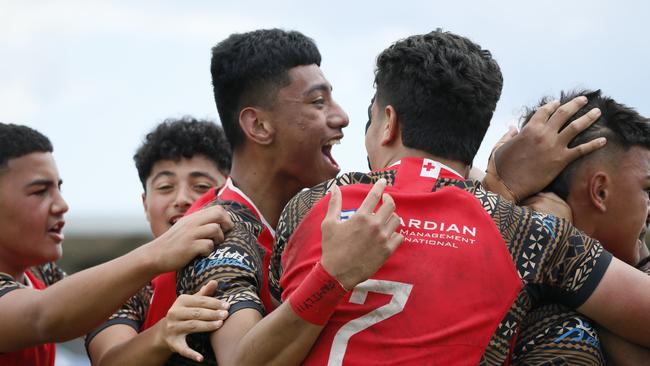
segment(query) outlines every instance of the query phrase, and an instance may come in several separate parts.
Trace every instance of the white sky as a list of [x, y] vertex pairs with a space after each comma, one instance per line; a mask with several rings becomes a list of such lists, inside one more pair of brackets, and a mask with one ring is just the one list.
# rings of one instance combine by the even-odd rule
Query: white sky
[[361, 2], [332, 0], [323, 2], [273, 1], [27, 1], [0, 0], [0, 121], [27, 124], [50, 136], [64, 184], [64, 195], [71, 207], [67, 227], [88, 218], [121, 217], [120, 222], [146, 228], [140, 201], [141, 188], [131, 156], [147, 132], [163, 119], [188, 114], [201, 118], [218, 119], [212, 96], [209, 71], [210, 48], [231, 33], [273, 27], [298, 30], [315, 39], [323, 56], [322, 69], [334, 87], [334, 96], [348, 113], [351, 121], [342, 144], [333, 151], [343, 170], [367, 170], [362, 138], [367, 106], [372, 94], [373, 65], [377, 54], [395, 40], [439, 27], [468, 37], [490, 50], [501, 66], [506, 84], [486, 140], [474, 164], [484, 167], [490, 147], [520, 113], [522, 106], [533, 104], [542, 96], [577, 87], [601, 88], [607, 94], [649, 116], [646, 87], [650, 80], [650, 21], [650, 3], [639, 1], [483, 1], [431, 2], [405, 0]]

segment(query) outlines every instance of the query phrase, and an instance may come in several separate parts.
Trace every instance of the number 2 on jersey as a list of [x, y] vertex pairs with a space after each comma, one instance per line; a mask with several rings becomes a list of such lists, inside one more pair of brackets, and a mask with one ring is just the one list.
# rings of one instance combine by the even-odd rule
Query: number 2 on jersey
[[357, 304], [364, 304], [369, 291], [388, 295], [392, 295], [390, 302], [384, 305], [348, 322], [339, 329], [334, 338], [331, 350], [329, 355], [328, 366], [335, 366], [342, 365], [343, 360], [349, 340], [352, 336], [402, 311], [407, 301], [412, 289], [413, 285], [394, 281], [369, 279], [357, 285], [354, 289], [350, 297], [349, 302]]

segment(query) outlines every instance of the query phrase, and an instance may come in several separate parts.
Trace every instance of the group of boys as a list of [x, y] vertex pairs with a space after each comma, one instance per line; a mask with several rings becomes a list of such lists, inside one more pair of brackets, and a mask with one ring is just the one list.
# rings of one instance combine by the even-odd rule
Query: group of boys
[[[51, 262], [60, 256], [62, 217], [67, 208], [59, 193], [60, 182], [47, 138], [23, 126], [1, 125], [0, 179], [3, 238], [0, 255], [0, 292], [1, 320], [12, 324], [0, 333], [2, 356], [46, 365], [53, 349], [43, 342], [70, 339], [95, 327], [123, 303], [121, 308], [86, 338], [92, 364], [191, 364], [199, 362], [223, 365], [378, 364], [593, 364], [624, 357], [647, 357], [650, 337], [650, 279], [643, 271], [643, 238], [648, 217], [650, 182], [650, 120], [598, 92], [577, 92], [533, 108], [520, 132], [494, 151], [484, 180], [467, 179], [475, 155], [487, 129], [501, 92], [502, 76], [490, 53], [464, 37], [438, 30], [398, 41], [378, 55], [375, 76], [376, 92], [370, 107], [365, 140], [371, 172], [340, 174], [331, 149], [342, 137], [349, 118], [332, 97], [332, 88], [320, 69], [321, 56], [313, 41], [299, 32], [274, 29], [232, 35], [213, 48], [211, 69], [214, 95], [227, 144], [214, 125], [192, 121], [165, 123], [152, 132], [134, 158], [144, 188], [143, 203], [155, 240], [114, 261], [71, 276], [43, 290], [62, 274]], [[37, 218], [46, 233], [30, 238]], [[26, 216], [3, 217], [8, 210], [25, 210]], [[603, 333], [607, 355], [603, 355], [598, 335]], [[545, 214], [516, 204], [526, 201]], [[34, 315], [18, 322], [15, 316], [26, 313]], [[222, 146], [232, 147], [232, 162]], [[42, 218], [26, 215], [41, 210]], [[15, 146], [5, 152], [5, 141]]]

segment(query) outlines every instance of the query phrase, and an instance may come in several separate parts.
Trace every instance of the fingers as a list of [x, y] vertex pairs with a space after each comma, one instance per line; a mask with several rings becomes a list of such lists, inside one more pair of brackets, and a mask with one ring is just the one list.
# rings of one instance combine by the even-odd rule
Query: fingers
[[356, 213], [365, 214], [369, 214], [374, 212], [374, 210], [378, 203], [387, 184], [386, 179], [382, 178], [375, 183], [358, 209]]
[[563, 144], [567, 144], [580, 133], [597, 121], [601, 114], [600, 109], [596, 108], [592, 108], [589, 112], [569, 123], [559, 134], [560, 139]]
[[589, 102], [585, 96], [579, 96], [575, 98], [559, 107], [552, 115], [548, 121], [549, 127], [554, 131], [559, 131], [566, 122], [579, 110]]
[[[177, 322], [172, 326], [179, 331], [187, 332], [188, 331], [193, 332], [194, 327], [203, 322], [213, 322], [225, 320], [228, 316], [228, 311], [219, 309], [210, 309], [198, 307], [181, 307], [169, 312], [168, 318], [172, 321]], [[200, 323], [194, 323], [193, 322], [194, 320]]]
[[194, 241], [193, 245], [190, 245], [188, 249], [193, 252], [192, 254], [195, 258], [197, 255], [206, 256], [210, 255], [214, 251], [215, 245], [213, 239], [199, 239]]
[[547, 103], [541, 107], [537, 109], [537, 110], [533, 115], [527, 125], [533, 125], [538, 124], [545, 125], [553, 113], [557, 110], [560, 105], [560, 101], [552, 101]]
[[198, 362], [203, 362], [203, 356], [199, 353], [195, 351], [188, 346], [184, 337], [180, 337], [177, 341], [170, 345], [173, 351], [177, 353], [186, 358], [194, 360]]
[[203, 225], [194, 230], [194, 234], [197, 239], [211, 239], [219, 243], [223, 242], [224, 238], [224, 235], [220, 224], [211, 222]]
[[573, 160], [588, 154], [605, 146], [607, 141], [605, 137], [600, 137], [580, 145], [574, 147], [569, 149], [569, 158]]
[[183, 327], [179, 327], [176, 329], [177, 335], [172, 337], [172, 339], [167, 341], [172, 351], [178, 353], [187, 358], [195, 360], [199, 362], [203, 362], [203, 356], [189, 347], [186, 342], [185, 336], [188, 334], [197, 333], [204, 333], [213, 332], [219, 329], [223, 325], [223, 321], [221, 320], [214, 322], [192, 321], [182, 322]]
[[233, 226], [232, 221], [224, 208], [219, 205], [214, 205], [189, 215], [189, 217], [195, 217], [199, 225], [203, 225], [209, 223], [218, 223], [222, 227], [224, 231], [230, 230]]
[[328, 209], [325, 217], [325, 221], [333, 221], [335, 222], [340, 220], [340, 216], [342, 204], [341, 194], [340, 189], [338, 185], [334, 184], [331, 189], [331, 195], [330, 200], [328, 204]]
[[382, 201], [381, 205], [377, 211], [376, 214], [377, 219], [382, 223], [387, 222], [391, 217], [395, 210], [395, 204], [393, 198], [388, 194], [384, 193], [382, 196]]
[[390, 251], [391, 254], [395, 252], [397, 249], [402, 243], [404, 239], [404, 235], [394, 232], [391, 235], [391, 236], [387, 242], [387, 246]]
[[211, 279], [208, 283], [201, 287], [201, 288], [196, 294], [196, 295], [205, 296], [212, 296], [215, 292], [218, 286], [217, 281]]

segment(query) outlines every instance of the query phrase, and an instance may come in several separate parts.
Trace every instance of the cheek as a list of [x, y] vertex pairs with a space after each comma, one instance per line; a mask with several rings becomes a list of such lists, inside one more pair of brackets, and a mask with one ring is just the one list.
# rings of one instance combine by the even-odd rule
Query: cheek
[[147, 198], [147, 215], [153, 223], [160, 220], [166, 216], [166, 211], [171, 203], [171, 199], [165, 196], [159, 195], [154, 195]]

